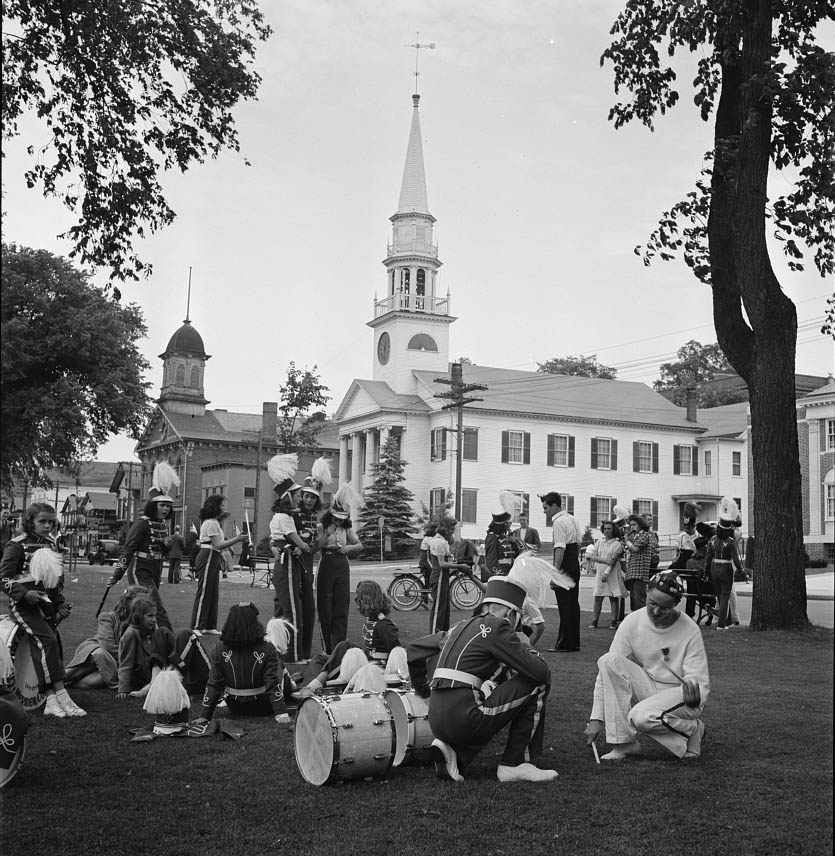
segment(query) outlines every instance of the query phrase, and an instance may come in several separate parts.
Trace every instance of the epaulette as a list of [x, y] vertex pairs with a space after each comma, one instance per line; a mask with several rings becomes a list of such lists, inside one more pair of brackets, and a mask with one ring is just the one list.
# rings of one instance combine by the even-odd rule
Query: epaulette
[[24, 533], [15, 537], [9, 540], [11, 540], [11, 542], [18, 542], [16, 543], [27, 541], [25, 540], [29, 537], [27, 533]]

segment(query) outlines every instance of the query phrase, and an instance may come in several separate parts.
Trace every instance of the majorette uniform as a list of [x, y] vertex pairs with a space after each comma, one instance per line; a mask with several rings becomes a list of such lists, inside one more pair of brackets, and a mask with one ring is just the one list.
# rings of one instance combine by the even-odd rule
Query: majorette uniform
[[141, 585], [148, 589], [149, 595], [157, 607], [157, 625], [171, 630], [172, 626], [162, 601], [159, 591], [164, 558], [168, 550], [164, 543], [169, 534], [165, 521], [152, 520], [143, 514], [135, 522], [130, 528], [122, 555], [111, 577], [113, 584], [118, 583], [127, 571], [128, 585]]
[[125, 693], [142, 688], [152, 680], [153, 667], [165, 668], [172, 665], [181, 673], [184, 687], [189, 694], [203, 693], [209, 673], [210, 661], [198, 638], [191, 630], [183, 629], [174, 633], [168, 628], [158, 627], [149, 635], [143, 635], [134, 625], [128, 625], [119, 642], [118, 669], [118, 693]]
[[312, 644], [312, 625], [315, 620], [315, 614], [309, 616], [309, 627], [305, 626], [306, 611], [313, 608], [312, 589], [312, 577], [310, 581], [310, 600], [304, 609], [302, 592], [304, 587], [305, 567], [301, 556], [295, 554], [299, 547], [287, 537], [292, 533], [299, 534], [296, 524], [296, 514], [280, 512], [275, 514], [270, 524], [271, 544], [278, 552], [273, 571], [274, 599], [274, 616], [283, 618], [293, 625], [296, 631], [290, 631], [287, 650], [287, 661], [294, 662], [309, 658], [309, 646], [307, 655], [303, 654], [302, 638], [308, 635]]
[[302, 570], [297, 591], [299, 599], [297, 610], [301, 620], [298, 629], [298, 644], [300, 659], [305, 660], [310, 658], [316, 617], [315, 601], [313, 584], [314, 578], [314, 556], [318, 535], [319, 511], [310, 511], [300, 508], [293, 513], [298, 535], [310, 548], [310, 552], [301, 554], [297, 558]]
[[[31, 534], [22, 534], [12, 539], [6, 547], [0, 562], [0, 588], [9, 598], [11, 616], [26, 633], [30, 644], [32, 659], [41, 693], [50, 685], [64, 680], [63, 657], [60, 642], [55, 626], [55, 619], [59, 608], [65, 601], [63, 594], [63, 576], [57, 587], [46, 589], [42, 582], [35, 581], [30, 572], [31, 558], [38, 549], [50, 549], [60, 553], [55, 539]], [[44, 593], [49, 597], [50, 604], [28, 604], [23, 600], [29, 590]]]
[[398, 628], [394, 622], [381, 612], [377, 619], [365, 618], [361, 631], [364, 649], [369, 660], [385, 666], [389, 655], [392, 650], [400, 645]]
[[211, 654], [211, 671], [204, 696], [201, 717], [211, 719], [215, 709], [225, 692], [230, 715], [278, 715], [286, 713], [285, 692], [285, 681], [289, 683], [289, 677], [276, 649], [270, 641], [260, 641], [250, 648], [243, 650], [231, 648], [220, 640]]

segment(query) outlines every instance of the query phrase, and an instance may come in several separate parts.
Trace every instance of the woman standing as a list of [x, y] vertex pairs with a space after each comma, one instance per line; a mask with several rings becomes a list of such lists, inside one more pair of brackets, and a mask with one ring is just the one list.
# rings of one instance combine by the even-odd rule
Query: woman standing
[[617, 628], [619, 621], [620, 601], [627, 593], [620, 566], [620, 560], [623, 550], [620, 540], [620, 533], [612, 520], [601, 524], [601, 531], [604, 537], [597, 542], [590, 557], [590, 561], [596, 573], [594, 593], [593, 619], [589, 629], [597, 629], [604, 598], [609, 597], [612, 617], [610, 628]]
[[339, 488], [330, 507], [322, 516], [321, 525], [322, 530], [316, 543], [322, 553], [317, 576], [317, 606], [324, 650], [329, 655], [340, 641], [346, 640], [350, 599], [350, 568], [348, 557], [362, 552], [362, 545], [352, 526], [351, 512], [359, 508], [361, 499], [348, 482]]
[[652, 575], [651, 570], [652, 548], [651, 537], [649, 533], [649, 526], [644, 517], [632, 513], [629, 517], [629, 528], [624, 545], [627, 556], [627, 565], [625, 578], [630, 597], [630, 611], [634, 612], [646, 606], [647, 585]]
[[224, 508], [225, 498], [218, 493], [207, 497], [200, 511], [201, 524], [199, 537], [200, 549], [196, 559], [195, 570], [198, 586], [192, 612], [191, 626], [195, 633], [202, 634], [219, 635], [217, 624], [219, 593], [219, 578], [223, 559], [221, 554], [223, 550], [248, 538], [245, 533], [226, 539], [219, 522], [227, 516]]

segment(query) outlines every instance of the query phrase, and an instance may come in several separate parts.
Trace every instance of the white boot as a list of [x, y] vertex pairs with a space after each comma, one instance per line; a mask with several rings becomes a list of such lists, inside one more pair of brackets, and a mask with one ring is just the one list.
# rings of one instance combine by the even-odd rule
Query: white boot
[[641, 747], [638, 741], [622, 744], [616, 744], [610, 752], [601, 756], [601, 760], [610, 761], [621, 761], [630, 756], [641, 754]]
[[57, 718], [65, 718], [67, 715], [61, 706], [55, 694], [48, 695], [44, 709], [44, 716], [53, 716]]
[[74, 717], [82, 717], [87, 715], [86, 711], [79, 707], [71, 698], [65, 689], [56, 693], [57, 700], [61, 708], [67, 716]]
[[465, 779], [460, 773], [458, 768], [457, 755], [451, 746], [445, 742], [437, 738], [432, 741], [430, 752], [431, 757], [434, 764], [436, 775], [438, 778], [451, 780], [455, 782], [461, 782]]

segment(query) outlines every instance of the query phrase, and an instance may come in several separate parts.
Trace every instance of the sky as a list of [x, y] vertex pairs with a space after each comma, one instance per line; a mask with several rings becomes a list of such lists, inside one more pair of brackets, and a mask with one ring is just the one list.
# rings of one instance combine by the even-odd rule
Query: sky
[[[151, 394], [159, 393], [165, 345], [185, 317], [189, 268], [193, 269], [190, 316], [210, 355], [204, 380], [209, 406], [258, 414], [263, 401], [276, 399], [290, 362], [316, 370], [330, 391], [329, 413], [334, 412], [354, 377], [371, 378], [373, 300], [387, 291], [383, 260], [398, 199], [412, 112], [416, 41], [436, 47], [420, 51], [420, 113], [429, 202], [442, 262], [440, 289], [451, 294], [451, 354], [488, 366], [535, 370], [538, 362], [571, 354], [595, 354], [623, 379], [650, 383], [688, 339], [714, 343], [710, 294], [680, 261], [646, 267], [632, 249], [646, 240], [661, 214], [691, 189], [711, 142], [712, 125], [701, 121], [689, 95], [694, 65], [679, 66], [681, 102], [649, 131], [635, 124], [616, 131], [606, 117], [615, 97], [611, 66], [599, 67], [611, 24], [622, 4], [611, 0], [457, 0], [384, 0], [267, 0], [260, 5], [275, 34], [257, 48], [256, 67], [263, 80], [257, 99], [234, 109], [242, 150], [162, 179], [167, 199], [177, 214], [174, 224], [136, 244], [141, 258], [154, 266], [150, 280], [120, 286], [124, 300], [142, 306], [149, 332], [141, 347], [151, 364]], [[4, 240], [67, 255], [71, 246], [56, 237], [74, 221], [58, 202], [25, 187], [26, 145], [44, 145], [47, 134], [30, 121], [19, 139], [4, 147]], [[797, 372], [824, 375], [833, 371], [833, 342], [818, 333], [831, 285], [813, 269], [793, 274], [775, 249], [771, 258], [785, 292], [798, 306]], [[135, 441], [118, 436], [99, 449], [98, 460], [128, 460]]]

